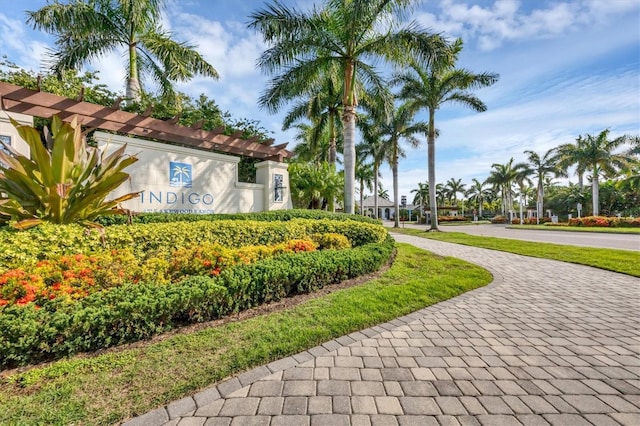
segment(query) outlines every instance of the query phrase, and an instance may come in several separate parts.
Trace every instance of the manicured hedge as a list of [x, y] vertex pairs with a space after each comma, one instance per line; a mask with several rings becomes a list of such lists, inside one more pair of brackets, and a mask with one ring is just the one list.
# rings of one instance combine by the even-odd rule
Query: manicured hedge
[[218, 243], [231, 249], [253, 245], [274, 245], [294, 239], [302, 239], [315, 234], [335, 233], [346, 236], [353, 247], [384, 240], [387, 231], [379, 224], [361, 222], [350, 220], [312, 219], [293, 219], [288, 221], [278, 221], [226, 220], [118, 225], [108, 226], [102, 230], [85, 228], [78, 225], [62, 225], [44, 224], [26, 231], [18, 231], [11, 229], [0, 230], [0, 272], [9, 269], [34, 265], [39, 261], [56, 255], [87, 254], [106, 249], [130, 248], [135, 256], [144, 259], [157, 257], [158, 253], [181, 247], [189, 247], [203, 242]]
[[439, 223], [444, 222], [461, 222], [470, 221], [470, 219], [464, 216], [438, 216], [438, 221]]
[[503, 224], [508, 222], [508, 218], [505, 218], [507, 217], [500, 215], [498, 215], [491, 218], [491, 223], [496, 224]]
[[90, 351], [144, 339], [184, 324], [211, 320], [291, 295], [310, 292], [339, 281], [375, 271], [388, 260], [393, 250], [394, 240], [387, 236], [383, 243], [373, 243], [346, 250], [331, 250], [285, 255], [247, 265], [237, 266], [224, 271], [217, 277], [190, 277], [174, 285], [159, 285], [152, 283], [129, 284], [100, 293], [93, 294], [72, 304], [54, 300], [37, 309], [30, 304], [24, 307], [8, 306], [0, 310], [0, 367], [7, 368], [53, 359], [83, 351]]
[[[523, 223], [521, 224], [527, 225], [533, 225], [551, 223], [552, 219], [548, 217], [540, 217], [539, 221], [535, 218], [527, 218], [523, 219]], [[513, 218], [511, 224], [513, 225], [520, 224], [520, 218]]]
[[621, 218], [615, 217], [593, 216], [588, 216], [586, 217], [569, 219], [569, 226], [592, 227], [640, 227], [640, 218], [622, 217]]
[[208, 215], [196, 214], [178, 214], [156, 213], [139, 213], [132, 216], [104, 216], [97, 221], [105, 226], [110, 225], [134, 223], [162, 223], [171, 222], [194, 221], [242, 220], [263, 221], [271, 222], [274, 221], [288, 221], [294, 219], [326, 219], [342, 221], [352, 221], [377, 224], [381, 224], [381, 221], [364, 216], [341, 213], [335, 213], [318, 210], [312, 210], [295, 209], [291, 210], [282, 210], [253, 213], [221, 214], [212, 214]]

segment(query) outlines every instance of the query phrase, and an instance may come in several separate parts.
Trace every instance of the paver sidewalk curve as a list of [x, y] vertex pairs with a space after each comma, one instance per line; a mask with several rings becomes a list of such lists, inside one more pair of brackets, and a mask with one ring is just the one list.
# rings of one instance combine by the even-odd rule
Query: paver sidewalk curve
[[640, 425], [640, 279], [583, 266], [440, 242], [410, 236], [394, 235], [396, 239], [442, 255], [458, 257], [490, 269], [496, 278], [492, 284], [383, 325], [344, 337], [298, 355], [258, 368], [208, 390], [132, 420], [128, 424], [211, 425], [546, 425]]

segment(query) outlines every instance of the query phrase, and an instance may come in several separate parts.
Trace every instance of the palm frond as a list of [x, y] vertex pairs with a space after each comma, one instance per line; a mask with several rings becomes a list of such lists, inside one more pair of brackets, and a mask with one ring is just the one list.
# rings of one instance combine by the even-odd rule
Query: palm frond
[[203, 57], [195, 50], [195, 46], [182, 42], [177, 42], [171, 38], [171, 33], [162, 31], [159, 27], [151, 31], [144, 34], [140, 37], [141, 48], [147, 51], [161, 63], [164, 70], [166, 78], [173, 81], [187, 81], [195, 75], [200, 75], [217, 79], [219, 75], [212, 65], [205, 61]]

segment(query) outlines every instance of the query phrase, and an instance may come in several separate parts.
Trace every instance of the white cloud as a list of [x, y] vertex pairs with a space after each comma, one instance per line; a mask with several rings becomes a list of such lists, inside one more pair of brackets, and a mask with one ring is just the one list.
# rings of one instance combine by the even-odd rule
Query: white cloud
[[0, 53], [5, 54], [12, 53], [9, 59], [26, 69], [36, 71], [43, 69], [43, 59], [48, 49], [48, 45], [40, 41], [30, 39], [27, 35], [24, 23], [18, 20], [12, 19], [1, 13], [0, 14]]
[[[483, 181], [490, 172], [492, 163], [505, 163], [512, 157], [518, 162], [525, 161], [524, 151], [528, 149], [542, 153], [561, 144], [574, 142], [577, 136], [586, 133], [595, 134], [606, 128], [612, 128], [612, 138], [624, 134], [638, 134], [640, 121], [640, 106], [637, 101], [637, 95], [640, 91], [637, 70], [632, 69], [611, 75], [585, 75], [581, 77], [560, 76], [545, 82], [524, 80], [506, 90], [486, 89], [495, 92], [493, 97], [496, 106], [483, 113], [465, 112], [451, 119], [445, 109], [436, 115], [436, 124], [442, 133], [436, 143], [436, 176], [438, 182], [443, 182], [452, 177], [461, 178], [467, 185], [473, 177]], [[427, 182], [426, 147], [424, 143], [419, 149], [408, 151], [408, 157], [400, 161], [399, 190], [400, 195], [409, 195], [411, 189], [417, 188], [417, 182]], [[382, 170], [384, 176], [382, 180], [385, 188], [392, 189], [391, 171], [386, 165]], [[529, 93], [528, 85], [538, 88]]]
[[[634, 0], [601, 1], [595, 0], [578, 2], [574, 1], [554, 1], [547, 7], [536, 8], [540, 3], [511, 0], [498, 0], [486, 7], [457, 0], [442, 0], [438, 6], [440, 13], [436, 15], [426, 11], [418, 14], [416, 20], [436, 31], [441, 31], [453, 37], [461, 37], [468, 41], [473, 39], [481, 50], [487, 51], [496, 49], [508, 41], [542, 39], [569, 33], [576, 31], [580, 25], [587, 25], [609, 23], [614, 17], [639, 8], [638, 3]], [[534, 10], [526, 11], [525, 7], [533, 6]]]
[[207, 19], [203, 17], [187, 13], [181, 13], [176, 16], [175, 22], [175, 33], [180, 38], [184, 38], [197, 45], [197, 49], [209, 63], [213, 65], [221, 76], [221, 80], [231, 77], [236, 78], [259, 74], [254, 63], [264, 49], [264, 45], [259, 36], [246, 29], [244, 25], [237, 22], [229, 21], [223, 23]]
[[[118, 93], [124, 94], [126, 89], [126, 80], [125, 82], [126, 72], [125, 68], [126, 64], [124, 58], [125, 52], [124, 48], [120, 48], [103, 55], [89, 63], [85, 68], [89, 70], [98, 70], [99, 84], [105, 84], [111, 90]], [[146, 89], [152, 82], [141, 81]]]

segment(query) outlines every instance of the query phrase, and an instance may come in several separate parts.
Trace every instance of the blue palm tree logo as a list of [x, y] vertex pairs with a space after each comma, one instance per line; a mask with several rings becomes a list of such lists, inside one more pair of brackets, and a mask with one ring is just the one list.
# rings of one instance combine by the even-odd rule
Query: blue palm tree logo
[[190, 188], [192, 185], [192, 167], [190, 164], [174, 162], [170, 162], [169, 173], [170, 171], [170, 186], [175, 187], [186, 187]]

